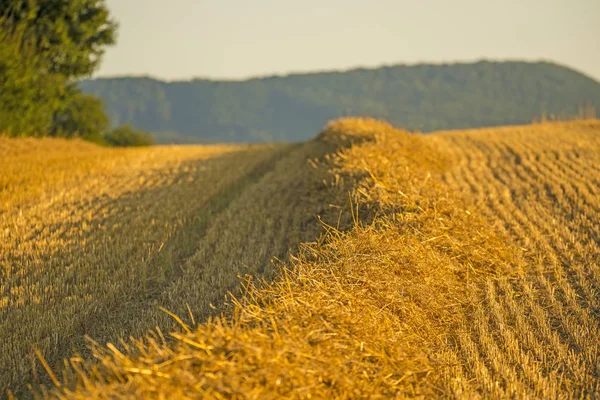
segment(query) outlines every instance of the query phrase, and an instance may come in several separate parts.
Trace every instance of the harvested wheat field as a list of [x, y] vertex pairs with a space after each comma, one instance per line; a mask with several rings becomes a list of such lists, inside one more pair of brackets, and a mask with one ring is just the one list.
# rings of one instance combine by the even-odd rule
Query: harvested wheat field
[[562, 123], [439, 134], [434, 139], [453, 156], [456, 166], [443, 176], [447, 186], [455, 188], [472, 203], [473, 211], [484, 216], [512, 245], [520, 248], [524, 258], [524, 272], [515, 277], [501, 275], [487, 280], [482, 290], [478, 307], [472, 314], [471, 324], [460, 337], [459, 353], [469, 366], [469, 376], [490, 393], [500, 397], [567, 398], [600, 398], [600, 121], [588, 122]]
[[27, 382], [48, 382], [48, 376], [33, 352], [36, 347], [50, 365], [59, 368], [64, 357], [85, 349], [84, 334], [106, 343], [131, 335], [140, 336], [156, 326], [169, 331], [174, 321], [159, 306], [181, 315], [188, 315], [188, 306], [200, 320], [219, 310], [227, 293], [239, 291], [239, 275], [273, 275], [272, 257], [286, 258], [289, 248], [317, 237], [323, 227], [315, 216], [329, 207], [317, 195], [322, 178], [301, 169], [308, 157], [318, 157], [326, 152], [327, 144], [228, 146], [170, 146], [128, 150], [105, 149], [78, 140], [0, 139], [0, 338], [0, 389], [23, 393]]
[[[311, 142], [293, 145], [164, 147], [127, 151], [105, 150], [79, 142], [1, 140], [0, 179], [0, 261], [2, 268], [0, 320], [2, 389], [23, 393], [27, 381], [38, 397], [77, 399], [100, 398], [458, 398], [597, 398], [600, 394], [600, 269], [600, 122], [589, 121], [419, 135], [402, 132], [383, 122], [365, 119], [344, 119], [332, 123]], [[17, 178], [10, 168], [21, 162], [32, 166], [30, 175]]]

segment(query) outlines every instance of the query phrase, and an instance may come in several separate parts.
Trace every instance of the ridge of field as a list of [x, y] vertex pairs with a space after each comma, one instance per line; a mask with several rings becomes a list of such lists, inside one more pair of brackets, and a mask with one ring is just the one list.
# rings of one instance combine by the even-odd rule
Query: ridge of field
[[[149, 332], [144, 338], [91, 344], [91, 354], [75, 355], [50, 373], [55, 387], [41, 390], [42, 397], [78, 399], [111, 398], [433, 398], [596, 398], [600, 397], [599, 328], [599, 237], [600, 121], [588, 121], [418, 135], [402, 132], [383, 122], [366, 119], [345, 119], [332, 123], [310, 143], [280, 150], [285, 155], [222, 210], [197, 243], [194, 253], [181, 263], [183, 271], [134, 318], [156, 320], [164, 327], [170, 324], [155, 306], [165, 304], [182, 318], [168, 335], [162, 327]], [[209, 300], [189, 295], [224, 282], [219, 257], [238, 273], [274, 278], [271, 283], [245, 279], [243, 297], [232, 299], [226, 313], [211, 317]], [[305, 243], [294, 257], [282, 261], [278, 275], [266, 261], [284, 241], [292, 250], [296, 242], [285, 239], [288, 232], [303, 241], [321, 231], [314, 214], [324, 214], [326, 233], [315, 242]], [[264, 234], [274, 223], [280, 226], [279, 234]], [[245, 220], [258, 211], [260, 224]], [[239, 225], [243, 235], [229, 242]], [[260, 198], [255, 209], [247, 199]], [[300, 210], [285, 207], [295, 200]], [[211, 274], [219, 277], [200, 284]], [[197, 319], [189, 315], [187, 300]], [[309, 234], [302, 231], [310, 220]]]
[[440, 133], [431, 138], [452, 155], [456, 166], [443, 176], [447, 184], [469, 198], [473, 206], [471, 211], [483, 214], [509, 241], [522, 248], [526, 261], [525, 272], [515, 277], [500, 276], [486, 280], [479, 306], [456, 346], [464, 361], [466, 376], [485, 389], [483, 393], [501, 398], [600, 398], [600, 121], [575, 122]]
[[93, 345], [94, 363], [75, 356], [67, 364], [62, 381], [55, 378], [56, 388], [43, 392], [46, 396], [64, 398], [369, 398], [453, 396], [482, 397], [489, 394], [487, 387], [470, 380], [467, 361], [457, 349], [458, 340], [477, 306], [489, 278], [519, 276], [525, 260], [519, 248], [508, 245], [483, 217], [467, 211], [466, 203], [443, 183], [442, 176], [452, 168], [451, 157], [424, 137], [399, 131], [387, 124], [371, 120], [347, 119], [332, 123], [312, 143], [331, 143], [338, 147], [336, 154], [314, 165], [329, 171], [326, 182], [333, 199], [350, 188], [353, 201], [345, 216], [351, 215], [355, 225], [347, 232], [329, 225], [326, 234], [314, 243], [305, 244], [298, 255], [285, 264], [271, 284], [247, 282], [245, 297], [235, 302], [232, 312], [193, 327], [181, 321], [180, 328], [166, 337], [161, 330], [150, 333], [143, 339], [120, 342], [122, 347]]
[[54, 369], [73, 351], [85, 352], [84, 334], [102, 342], [115, 341], [120, 337], [139, 336], [156, 327], [169, 330], [173, 321], [158, 306], [181, 313], [191, 308], [199, 322], [220, 310], [225, 296], [239, 288], [238, 275], [249, 273], [268, 277], [272, 272], [271, 257], [287, 258], [288, 249], [317, 237], [323, 226], [314, 215], [329, 213], [328, 207], [317, 194], [323, 185], [318, 171], [307, 163], [307, 159], [324, 156], [331, 146], [324, 143], [287, 145], [169, 146], [121, 150], [101, 148], [84, 142], [52, 139], [0, 139], [0, 338], [0, 393], [10, 389], [18, 395], [26, 395], [25, 382], [47, 382], [47, 376], [31, 350], [36, 346]]

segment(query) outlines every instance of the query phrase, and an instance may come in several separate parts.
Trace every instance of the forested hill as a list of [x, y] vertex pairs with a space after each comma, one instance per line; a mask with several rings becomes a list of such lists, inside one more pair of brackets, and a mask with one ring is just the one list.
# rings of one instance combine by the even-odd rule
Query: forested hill
[[130, 77], [93, 79], [80, 83], [84, 91], [97, 95], [105, 101], [107, 111], [113, 125], [129, 123], [135, 127], [158, 134], [158, 140], [180, 142], [188, 141], [207, 142], [295, 141], [309, 139], [330, 119], [344, 115], [364, 115], [384, 118], [396, 125], [413, 130], [429, 131], [441, 129], [476, 127], [527, 123], [541, 114], [576, 115], [579, 105], [589, 105], [600, 111], [600, 83], [571, 69], [548, 62], [482, 62], [464, 64], [395, 66], [372, 69], [357, 69], [345, 72], [328, 72], [259, 78], [242, 81], [215, 81], [199, 79], [188, 81], [166, 82], [149, 78]]

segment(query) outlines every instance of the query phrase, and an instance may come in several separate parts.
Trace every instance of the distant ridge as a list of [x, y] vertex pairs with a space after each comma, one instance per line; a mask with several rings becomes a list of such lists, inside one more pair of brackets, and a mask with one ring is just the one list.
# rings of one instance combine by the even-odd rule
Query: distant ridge
[[386, 66], [375, 68], [354, 68], [346, 71], [308, 72], [250, 78], [242, 80], [215, 80], [200, 78], [184, 81], [162, 81], [148, 76], [100, 78], [80, 82], [84, 91], [95, 94], [103, 99], [113, 125], [127, 123], [154, 133], [161, 142], [233, 142], [298, 141], [308, 139], [330, 119], [346, 115], [382, 117], [401, 127], [425, 132], [437, 130], [527, 123], [541, 114], [562, 116], [575, 115], [580, 105], [600, 109], [600, 83], [578, 71], [547, 61], [532, 62], [512, 61], [484, 61], [469, 63], [423, 64]]

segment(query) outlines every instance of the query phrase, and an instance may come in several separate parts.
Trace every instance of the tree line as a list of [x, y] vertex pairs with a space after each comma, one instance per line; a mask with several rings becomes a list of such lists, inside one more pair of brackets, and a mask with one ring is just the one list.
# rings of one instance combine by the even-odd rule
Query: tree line
[[105, 48], [116, 43], [117, 24], [111, 17], [104, 0], [0, 0], [0, 134], [11, 137], [34, 136], [49, 136], [71, 138], [77, 137], [105, 145], [123, 146], [134, 145], [147, 145], [152, 143], [152, 137], [146, 133], [125, 125], [112, 129], [102, 100], [91, 94], [83, 93], [79, 86], [80, 80], [91, 76], [100, 64]]
[[300, 141], [310, 139], [331, 119], [348, 115], [382, 118], [399, 127], [426, 132], [440, 130], [529, 123], [535, 118], [550, 114], [561, 120], [580, 113], [578, 107], [600, 109], [600, 82], [564, 66], [548, 62], [499, 62], [481, 61], [473, 63], [402, 65], [337, 72], [297, 74], [239, 81], [217, 81], [202, 79], [166, 82], [146, 77], [103, 78], [83, 81], [81, 85], [85, 92], [97, 95], [105, 101], [108, 115], [113, 123], [129, 123], [138, 128], [153, 132], [157, 140], [168, 142], [193, 142]]

